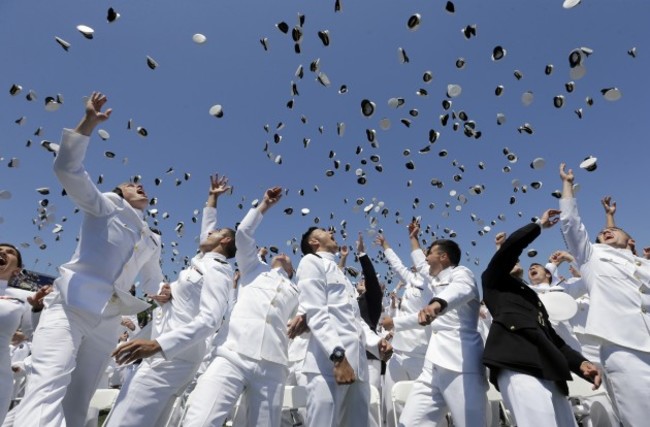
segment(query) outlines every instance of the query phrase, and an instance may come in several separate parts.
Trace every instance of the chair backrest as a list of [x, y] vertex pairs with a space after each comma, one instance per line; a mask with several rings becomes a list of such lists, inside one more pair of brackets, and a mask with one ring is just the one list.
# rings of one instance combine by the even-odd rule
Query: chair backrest
[[379, 390], [375, 386], [371, 385], [370, 388], [370, 411], [376, 413], [377, 415], [376, 419], [381, 427], [382, 424], [381, 411], [382, 411], [381, 406], [381, 399]]
[[588, 397], [601, 394], [606, 394], [606, 390], [605, 390], [603, 385], [596, 390], [593, 390], [593, 384], [592, 384], [576, 375], [572, 374], [573, 381], [568, 381], [567, 383], [569, 391], [569, 397]]
[[306, 408], [307, 404], [307, 392], [304, 386], [291, 386], [287, 385], [284, 389], [283, 408]]
[[393, 386], [391, 392], [391, 398], [393, 403], [398, 402], [405, 403], [409, 395], [415, 381], [397, 381]]
[[97, 389], [91, 399], [90, 404], [90, 408], [95, 408], [99, 410], [110, 410], [115, 402], [119, 393], [119, 389]]
[[503, 399], [499, 391], [495, 388], [493, 384], [489, 383], [489, 390], [488, 388], [487, 395], [488, 401], [502, 401]]

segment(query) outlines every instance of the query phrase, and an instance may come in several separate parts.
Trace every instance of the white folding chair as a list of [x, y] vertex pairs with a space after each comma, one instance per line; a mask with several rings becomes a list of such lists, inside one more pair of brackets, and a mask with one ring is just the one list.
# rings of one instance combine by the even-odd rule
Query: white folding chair
[[403, 406], [406, 402], [415, 381], [397, 381], [393, 386], [391, 392], [391, 400], [393, 409], [394, 425], [397, 426], [398, 424], [399, 416], [396, 404], [400, 404]]
[[[499, 426], [503, 425], [507, 426], [515, 426], [510, 413], [505, 406], [503, 400], [502, 396], [498, 390], [490, 383], [488, 388], [487, 395], [488, 403], [492, 412], [492, 418], [490, 421], [490, 426]], [[503, 414], [503, 424], [501, 422], [500, 415]]]
[[295, 386], [285, 385], [284, 389], [283, 402], [282, 406], [284, 411], [289, 411], [291, 421], [293, 425], [303, 425], [304, 421], [301, 414], [299, 412], [300, 409], [306, 410], [307, 402], [307, 392], [305, 387], [296, 385]]
[[381, 411], [382, 413], [381, 404], [381, 399], [379, 390], [374, 386], [370, 384], [370, 411], [376, 413], [377, 417], [378, 425], [382, 426], [382, 420]]
[[584, 404], [583, 399], [599, 395], [604, 395], [609, 401], [609, 396], [603, 384], [596, 390], [592, 390], [594, 385], [574, 374], [572, 374], [573, 381], [567, 381], [569, 392], [569, 400], [571, 403], [574, 415], [578, 423], [581, 423], [584, 418], [588, 416], [590, 411]]
[[120, 389], [97, 389], [91, 399], [89, 406], [88, 414], [86, 418], [86, 426], [96, 427], [98, 425], [99, 415], [101, 411], [109, 411], [108, 417], [119, 394]]
[[284, 408], [293, 409], [306, 408], [307, 402], [307, 392], [305, 387], [301, 386], [292, 386], [288, 385], [284, 387], [284, 394], [282, 407]]

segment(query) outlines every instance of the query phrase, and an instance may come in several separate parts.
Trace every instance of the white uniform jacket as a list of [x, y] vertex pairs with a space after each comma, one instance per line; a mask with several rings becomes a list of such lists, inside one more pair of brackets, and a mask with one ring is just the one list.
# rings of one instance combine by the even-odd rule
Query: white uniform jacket
[[650, 353], [650, 261], [636, 256], [628, 249], [617, 249], [604, 244], [590, 243], [588, 235], [578, 213], [576, 199], [560, 199], [562, 230], [570, 253], [575, 257], [590, 297], [590, 307], [586, 325], [586, 333], [624, 347]]
[[[427, 350], [427, 346], [431, 335], [431, 328], [402, 329], [402, 323], [406, 316], [417, 313], [428, 304], [433, 297], [433, 293], [425, 281], [425, 278], [419, 273], [414, 273], [404, 265], [396, 254], [390, 247], [384, 253], [389, 264], [392, 268], [406, 285], [402, 297], [401, 303], [397, 315], [393, 320], [395, 331], [393, 339], [391, 343], [395, 350], [404, 353], [424, 356]], [[419, 249], [411, 253], [414, 263], [419, 260], [419, 254], [423, 253]]]
[[[431, 325], [432, 333], [425, 358], [434, 364], [454, 372], [474, 373], [483, 372], [482, 358], [484, 345], [478, 329], [478, 323], [481, 295], [480, 290], [476, 283], [472, 272], [464, 266], [457, 266], [447, 268], [430, 280], [436, 298], [447, 302], [447, 306]], [[417, 323], [417, 314], [408, 316], [409, 322], [405, 323], [405, 327], [420, 327]]]
[[96, 187], [82, 164], [89, 142], [89, 137], [64, 128], [60, 149], [54, 163], [54, 172], [69, 196], [84, 213], [78, 244], [71, 260], [58, 268], [60, 276], [53, 282], [59, 298], [66, 304], [94, 314], [100, 314], [113, 295], [119, 298], [121, 314], [134, 314], [148, 308], [148, 304], [130, 295], [129, 290], [139, 274], [140, 285], [145, 293], [156, 294], [163, 277], [160, 266], [161, 238], [151, 231], [143, 218], [143, 212], [132, 208], [125, 200], [115, 193], [101, 193]]
[[[228, 309], [228, 303], [229, 291], [232, 286], [233, 274], [232, 268], [223, 255], [212, 252], [203, 255], [202, 260], [198, 265], [205, 267], [203, 273], [203, 285], [201, 289], [199, 313], [190, 322], [172, 330], [167, 331], [156, 338], [167, 360], [173, 359], [180, 356], [189, 346], [198, 342], [205, 343], [205, 339], [218, 330]], [[198, 359], [202, 359], [203, 353], [197, 355]]]
[[[218, 263], [211, 254], [199, 254], [191, 259], [189, 267], [181, 271], [176, 281], [170, 284], [172, 295], [170, 302], [161, 306], [156, 312], [153, 320], [152, 339], [156, 340], [163, 334], [174, 330], [192, 322], [200, 313], [201, 296], [206, 274], [213, 263]], [[201, 361], [204, 355], [206, 346], [206, 340], [197, 340], [177, 354], [174, 358], [187, 361]], [[200, 241], [204, 241], [209, 232], [215, 229], [217, 224], [217, 210], [212, 207], [204, 207], [201, 228]]]
[[19, 327], [29, 340], [31, 340], [39, 319], [41, 312], [33, 312], [31, 304], [29, 304], [27, 298], [35, 293], [34, 292], [22, 289], [12, 287], [8, 287], [7, 281], [4, 285], [0, 283], [0, 288], [6, 288], [4, 291], [6, 296], [7, 296], [19, 299], [24, 302], [22, 311], [21, 320]]
[[265, 360], [287, 366], [288, 340], [286, 323], [296, 312], [298, 305], [298, 290], [281, 267], [273, 268], [259, 259], [255, 240], [253, 236], [263, 217], [258, 209], [251, 209], [241, 222], [236, 233], [237, 250], [236, 257], [241, 276], [239, 281], [237, 302], [234, 306], [227, 325], [220, 333], [219, 341], [224, 340], [224, 348], [257, 360]]
[[307, 318], [307, 323], [311, 331], [302, 372], [320, 374], [326, 376], [333, 376], [333, 364], [329, 358], [335, 348], [339, 346], [345, 349], [347, 359], [360, 381], [368, 381], [368, 365], [365, 353], [365, 341], [363, 323], [358, 306], [356, 289], [337, 265], [334, 254], [326, 252], [305, 255], [300, 262], [297, 272], [298, 287], [300, 291], [300, 305], [304, 308]]

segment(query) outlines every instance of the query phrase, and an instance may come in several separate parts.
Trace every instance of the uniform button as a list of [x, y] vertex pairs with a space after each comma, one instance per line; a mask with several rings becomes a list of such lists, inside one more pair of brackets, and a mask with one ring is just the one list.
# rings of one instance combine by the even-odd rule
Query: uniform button
[[646, 292], [645, 288], [641, 287], [642, 288], [639, 288], [640, 293], [645, 294]]
[[515, 330], [515, 326], [513, 325], [514, 326], [510, 326], [510, 330]]
[[637, 266], [641, 266], [642, 264], [642, 262], [637, 260], [636, 263]]
[[642, 313], [645, 313], [643, 314], [647, 313], [647, 310], [644, 306], [642, 309]]
[[268, 324], [272, 323], [271, 322], [271, 321], [268, 317], [266, 320], [267, 325]]
[[521, 286], [522, 291], [524, 289], [526, 288], [523, 286]]
[[538, 301], [538, 306], [541, 307], [542, 306], [542, 302], [540, 301]]

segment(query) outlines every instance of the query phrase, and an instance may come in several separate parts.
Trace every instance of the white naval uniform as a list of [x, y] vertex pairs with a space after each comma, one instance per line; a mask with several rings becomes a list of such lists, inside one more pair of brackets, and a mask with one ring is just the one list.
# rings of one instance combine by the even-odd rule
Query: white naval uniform
[[599, 339], [601, 344], [600, 355], [607, 377], [610, 393], [614, 399], [622, 422], [626, 426], [644, 426], [650, 418], [650, 406], [642, 404], [644, 397], [650, 395], [650, 261], [634, 255], [629, 249], [619, 249], [603, 244], [591, 243], [578, 213], [576, 199], [560, 199], [562, 230], [570, 253], [574, 256], [589, 294], [590, 305], [585, 332]]
[[[433, 333], [429, 342], [422, 373], [415, 382], [399, 421], [400, 426], [437, 426], [443, 419], [449, 410], [456, 426], [485, 426], [487, 410], [487, 393], [488, 386], [482, 361], [483, 341], [478, 331], [478, 319], [481, 296], [481, 292], [474, 279], [472, 272], [464, 266], [447, 267], [429, 281], [440, 291], [435, 292], [435, 297], [446, 301], [448, 305], [432, 324]], [[417, 325], [417, 314], [410, 316]]]
[[[390, 427], [394, 427], [393, 407], [391, 397], [391, 391], [394, 384], [399, 381], [414, 380], [421, 374], [423, 367], [432, 329], [428, 328], [403, 329], [402, 325], [409, 315], [417, 313], [428, 304], [433, 296], [433, 292], [425, 282], [425, 278], [421, 274], [412, 272], [401, 261], [392, 249], [388, 248], [384, 252], [387, 262], [400, 279], [406, 284], [403, 294], [401, 303], [396, 315], [393, 319], [394, 327], [394, 335], [392, 340], [393, 354], [387, 363], [385, 377], [383, 400], [386, 411], [386, 424]], [[418, 264], [424, 255], [421, 249], [417, 249], [410, 254], [414, 264]], [[397, 411], [401, 413], [401, 406]]]
[[[363, 323], [358, 305], [356, 289], [337, 265], [334, 254], [327, 252], [305, 255], [300, 262], [297, 272], [298, 286], [300, 293], [300, 305], [305, 310], [308, 325], [311, 331], [305, 359], [302, 369], [307, 378], [307, 423], [309, 427], [364, 426], [368, 425], [370, 391], [368, 381], [368, 364], [365, 352], [365, 341]], [[356, 381], [349, 385], [338, 385], [335, 380], [330, 356], [336, 347], [344, 347], [346, 357], [356, 375]]]
[[0, 385], [0, 420], [1, 425], [9, 409], [13, 393], [13, 374], [11, 368], [11, 359], [9, 346], [12, 338], [20, 323], [24, 307], [25, 302], [6, 295], [7, 282], [4, 280], [0, 280]]
[[280, 425], [284, 384], [288, 374], [287, 362], [288, 340], [286, 329], [287, 322], [296, 312], [298, 305], [298, 290], [281, 267], [273, 268], [259, 259], [254, 234], [263, 217], [258, 209], [251, 209], [239, 225], [236, 234], [237, 249], [236, 258], [241, 275], [238, 286], [237, 302], [233, 308], [228, 322], [218, 335], [217, 357], [198, 380], [196, 387], [189, 398], [190, 404], [183, 425], [187, 427], [221, 426], [239, 397], [243, 396], [242, 408], [247, 407], [247, 425], [269, 426], [274, 427]]
[[[132, 377], [122, 388], [109, 418], [106, 422], [106, 427], [144, 427], [149, 426], [153, 427], [165, 425], [175, 400], [192, 380], [204, 356], [206, 349], [206, 339], [201, 339], [187, 345], [185, 349], [171, 358], [166, 358], [159, 354], [142, 361]], [[201, 253], [192, 258], [190, 266], [180, 272], [178, 279], [170, 284], [172, 300], [156, 310], [151, 339], [156, 340], [162, 335], [190, 323], [200, 312], [204, 288], [208, 288], [204, 294], [211, 300], [210, 307], [217, 312], [224, 312], [228, 302], [228, 294], [232, 283], [222, 280], [222, 262], [216, 261], [214, 253]], [[201, 228], [200, 241], [206, 240], [209, 232], [217, 227], [217, 210], [213, 207], [204, 207]]]
[[43, 426], [61, 426], [76, 427], [84, 424], [90, 400], [107, 365], [120, 324], [120, 314], [134, 314], [149, 307], [147, 303], [132, 296], [129, 291], [138, 275], [144, 293], [156, 294], [163, 276], [159, 265], [161, 245], [160, 237], [151, 231], [143, 218], [145, 213], [132, 207], [116, 193], [100, 193], [82, 164], [89, 142], [89, 137], [64, 128], [60, 149], [54, 162], [54, 172], [69, 196], [84, 213], [78, 244], [71, 260], [59, 267], [59, 276], [54, 283], [54, 291], [45, 298], [46, 309], [42, 313], [38, 328], [34, 334], [32, 359], [33, 371], [28, 382], [25, 397], [19, 406], [16, 422], [20, 427]]

